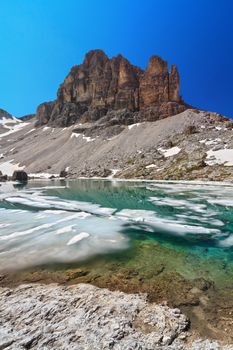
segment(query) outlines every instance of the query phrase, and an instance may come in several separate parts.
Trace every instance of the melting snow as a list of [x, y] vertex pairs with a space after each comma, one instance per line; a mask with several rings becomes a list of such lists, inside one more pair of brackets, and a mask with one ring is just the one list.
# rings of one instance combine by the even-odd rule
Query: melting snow
[[181, 148], [178, 147], [177, 146], [167, 149], [160, 148], [157, 150], [161, 151], [166, 158], [172, 156], [173, 156], [177, 154], [181, 151]]
[[[16, 132], [20, 130], [24, 127], [30, 124], [28, 123], [23, 123], [22, 121], [16, 120], [18, 121], [12, 121], [10, 122], [14, 124], [15, 125], [7, 127], [7, 129], [10, 129], [7, 132], [0, 134], [0, 139], [11, 134]], [[2, 124], [2, 120], [1, 119], [0, 124]], [[5, 125], [4, 125], [5, 127], [7, 126]], [[9, 141], [8, 139], [7, 141]]]
[[16, 170], [22, 170], [26, 167], [24, 166], [20, 167], [19, 165], [20, 163], [15, 164], [11, 163], [15, 160], [13, 159], [9, 161], [7, 161], [5, 162], [0, 164], [0, 170], [3, 174], [4, 175], [12, 176], [13, 172]]
[[128, 126], [129, 131], [130, 130], [134, 127], [137, 126], [137, 128], [140, 124], [141, 126], [141, 123], [134, 123], [136, 124], [132, 124]]
[[72, 133], [70, 138], [75, 138], [73, 137], [77, 138], [82, 134], [79, 133]]
[[29, 177], [36, 178], [44, 179], [48, 179], [52, 176], [57, 177], [59, 177], [59, 174], [43, 173], [32, 173], [28, 174]]
[[151, 165], [147, 165], [146, 168], [146, 169], [155, 168], [158, 166], [154, 164], [149, 164]]
[[9, 118], [4, 117], [0, 118], [0, 123], [4, 128], [11, 129], [11, 126], [10, 126], [6, 124], [11, 124], [22, 123], [22, 121], [21, 120], [14, 117], [10, 118]]
[[25, 133], [28, 134], [34, 131], [35, 130], [37, 129], [34, 128]]
[[83, 135], [83, 140], [86, 140], [86, 142], [92, 142], [96, 140], [95, 138], [87, 137]]
[[73, 137], [78, 138], [81, 134], [83, 139], [84, 140], [87, 142], [92, 142], [96, 140], [96, 138], [87, 137], [82, 134], [78, 133], [71, 132], [73, 133], [71, 134], [70, 138], [75, 138]]
[[212, 139], [204, 139], [199, 141], [199, 143], [204, 143], [206, 145], [215, 145], [222, 141], [220, 138], [218, 138], [214, 139], [210, 140]]
[[211, 150], [207, 151], [207, 157], [206, 164], [211, 165], [219, 164], [219, 165], [223, 164], [225, 166], [233, 166], [233, 149], [222, 149], [215, 151]]
[[110, 176], [108, 176], [109, 179], [113, 178], [117, 173], [118, 171], [119, 173], [120, 169], [111, 169], [112, 173]]

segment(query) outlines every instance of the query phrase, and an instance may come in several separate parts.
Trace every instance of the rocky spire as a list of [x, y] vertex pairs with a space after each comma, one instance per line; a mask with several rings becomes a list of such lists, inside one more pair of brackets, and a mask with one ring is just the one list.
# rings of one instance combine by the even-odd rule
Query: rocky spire
[[181, 100], [181, 98], [179, 94], [180, 82], [178, 70], [176, 66], [175, 65], [171, 65], [170, 69], [169, 78], [169, 100], [171, 101], [180, 102]]

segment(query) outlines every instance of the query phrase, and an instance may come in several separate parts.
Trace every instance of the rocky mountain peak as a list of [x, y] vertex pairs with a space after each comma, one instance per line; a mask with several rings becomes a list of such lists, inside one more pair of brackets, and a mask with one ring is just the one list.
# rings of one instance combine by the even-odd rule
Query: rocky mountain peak
[[154, 74], [157, 75], [164, 74], [168, 74], [168, 66], [167, 62], [158, 56], [157, 55], [153, 55], [150, 59], [146, 70], [146, 74], [150, 75]]
[[131, 64], [127, 59], [120, 55], [110, 58], [101, 50], [91, 50], [86, 55], [82, 64], [73, 67], [58, 90], [57, 96], [57, 100], [43, 104], [38, 107], [37, 113], [38, 125], [47, 124], [55, 126], [67, 126], [84, 120], [86, 122], [95, 122], [104, 117], [110, 123], [114, 116], [114, 124], [118, 118], [119, 124], [127, 124], [133, 120], [148, 120], [148, 108], [150, 109], [149, 114], [149, 120], [155, 120], [167, 117], [184, 111], [187, 107], [182, 101], [179, 94], [179, 88], [180, 84], [178, 70], [173, 64], [168, 72], [168, 63], [158, 56], [152, 56], [145, 71]]
[[87, 53], [84, 60], [83, 65], [87, 67], [90, 67], [96, 64], [104, 64], [108, 59], [107, 55], [102, 50], [98, 49], [94, 50], [92, 50]]
[[12, 117], [12, 115], [6, 111], [0, 108], [0, 119], [11, 119]]

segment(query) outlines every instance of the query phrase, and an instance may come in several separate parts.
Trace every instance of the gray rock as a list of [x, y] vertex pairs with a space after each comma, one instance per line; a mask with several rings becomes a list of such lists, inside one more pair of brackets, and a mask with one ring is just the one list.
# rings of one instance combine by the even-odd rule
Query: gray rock
[[9, 349], [13, 350], [24, 349], [67, 349], [98, 350], [103, 349], [126, 350], [132, 349], [143, 350], [155, 349], [166, 350], [182, 350], [186, 349], [199, 350], [221, 349], [232, 350], [231, 346], [221, 347], [215, 342], [198, 340], [189, 344], [187, 339], [188, 334], [186, 330], [189, 323], [187, 318], [177, 309], [172, 309], [165, 305], [159, 305], [147, 302], [146, 295], [131, 295], [120, 292], [112, 292], [89, 285], [83, 284], [66, 287], [53, 284], [51, 285], [23, 285], [14, 289], [0, 288], [0, 349]]

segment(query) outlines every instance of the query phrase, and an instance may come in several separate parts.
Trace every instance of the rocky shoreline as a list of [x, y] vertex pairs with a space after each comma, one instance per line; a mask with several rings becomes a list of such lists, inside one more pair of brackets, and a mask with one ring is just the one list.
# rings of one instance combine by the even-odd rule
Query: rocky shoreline
[[81, 284], [70, 286], [60, 286], [56, 284], [45, 285], [41, 284], [28, 284], [14, 288], [0, 288], [0, 349], [71, 349], [95, 350], [104, 349], [126, 350], [133, 349], [143, 350], [161, 349], [182, 350], [187, 349], [198, 350], [217, 349], [232, 350], [233, 346], [221, 345], [214, 341], [194, 339], [195, 335], [188, 332], [189, 324], [187, 317], [182, 314], [179, 309], [171, 309], [165, 304], [149, 303], [145, 294], [127, 294], [120, 292], [112, 292], [106, 289], [102, 289], [86, 284]]

